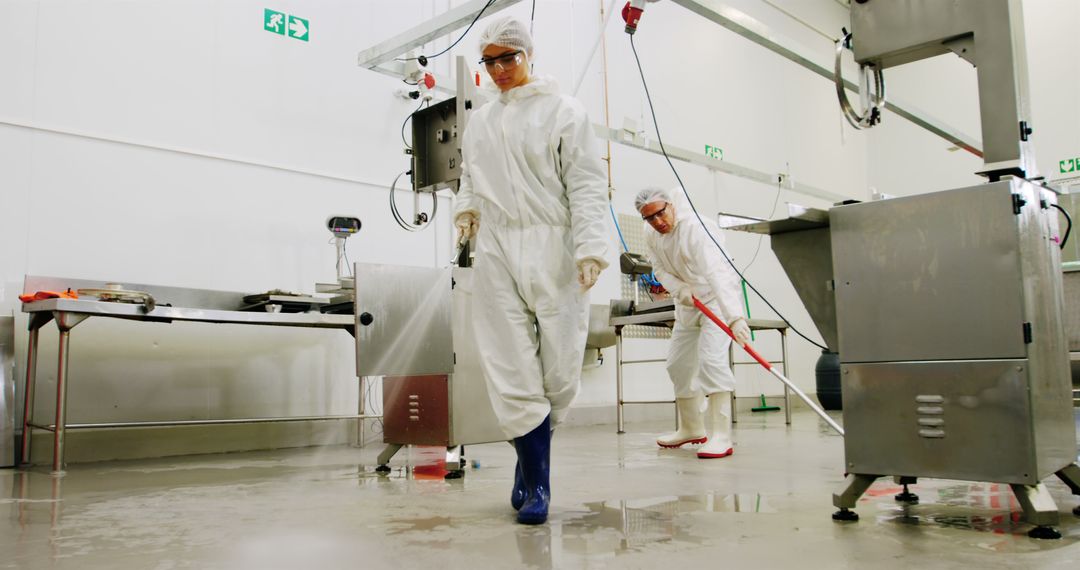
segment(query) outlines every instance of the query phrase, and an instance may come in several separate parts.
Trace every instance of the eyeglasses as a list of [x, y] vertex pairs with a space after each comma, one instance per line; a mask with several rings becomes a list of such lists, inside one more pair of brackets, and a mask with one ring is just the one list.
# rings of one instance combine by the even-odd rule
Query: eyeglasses
[[483, 64], [489, 72], [500, 70], [505, 70], [512, 69], [521, 64], [521, 50], [511, 52], [490, 58], [481, 59], [479, 63]]
[[642, 216], [642, 219], [647, 222], [651, 223], [663, 215], [666, 210], [668, 204], [665, 204], [661, 209], [657, 211], [652, 214], [646, 216]]

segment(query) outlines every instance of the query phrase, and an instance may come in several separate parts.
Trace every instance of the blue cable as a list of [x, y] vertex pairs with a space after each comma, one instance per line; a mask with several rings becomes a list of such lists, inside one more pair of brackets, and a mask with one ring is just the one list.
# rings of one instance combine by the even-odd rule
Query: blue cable
[[609, 207], [612, 217], [614, 223], [620, 240], [624, 249], [624, 251], [629, 252], [628, 247], [622, 233], [612, 204], [609, 201]]

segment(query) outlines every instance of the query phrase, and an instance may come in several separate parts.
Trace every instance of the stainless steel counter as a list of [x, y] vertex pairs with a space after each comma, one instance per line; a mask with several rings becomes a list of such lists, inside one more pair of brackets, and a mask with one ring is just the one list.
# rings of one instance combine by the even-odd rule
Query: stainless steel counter
[[[82, 299], [49, 299], [23, 303], [22, 311], [30, 314], [25, 380], [23, 384], [24, 403], [20, 463], [29, 464], [33, 428], [52, 431], [54, 435], [53, 471], [62, 471], [64, 459], [64, 441], [66, 429], [89, 428], [272, 422], [323, 419], [348, 419], [370, 417], [363, 415], [263, 418], [94, 424], [67, 424], [66, 419], [70, 333], [77, 325], [91, 317], [104, 317], [157, 323], [179, 321], [251, 325], [342, 329], [354, 334], [355, 316], [311, 313], [244, 312], [231, 309], [243, 306], [243, 293], [141, 285], [127, 285], [129, 289], [150, 292], [159, 303], [148, 311], [145, 305]], [[49, 426], [35, 422], [33, 417], [39, 331], [52, 320], [59, 328], [59, 341], [55, 422]], [[47, 277], [27, 276], [24, 288], [26, 292], [45, 290], [62, 291], [69, 289], [102, 289], [106, 284], [92, 281]]]
[[47, 313], [60, 312], [81, 314], [87, 317], [98, 316], [157, 322], [185, 321], [276, 326], [352, 329], [354, 323], [354, 315], [337, 315], [317, 313], [292, 313], [248, 312], [198, 308], [157, 306], [149, 313], [145, 312], [142, 305], [87, 300], [49, 299], [23, 305], [23, 313]]

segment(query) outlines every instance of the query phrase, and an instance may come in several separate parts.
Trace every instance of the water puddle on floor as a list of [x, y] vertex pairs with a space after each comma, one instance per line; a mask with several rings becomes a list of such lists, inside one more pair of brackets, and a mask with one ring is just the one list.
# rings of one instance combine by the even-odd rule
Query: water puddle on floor
[[1030, 538], [1027, 534], [1033, 527], [1024, 520], [1022, 509], [1008, 485], [989, 483], [954, 483], [931, 481], [909, 488], [920, 497], [919, 503], [912, 505], [896, 502], [893, 497], [903, 489], [898, 485], [876, 484], [859, 503], [877, 508], [876, 519], [879, 524], [899, 524], [915, 526], [928, 530], [960, 530], [968, 532], [949, 533], [948, 540], [996, 552], [1020, 553], [1053, 550], [1068, 547], [1080, 541], [1080, 519], [1069, 512], [1075, 501], [1067, 495], [1055, 497], [1061, 509], [1060, 523], [1054, 526], [1063, 536], [1059, 540], [1039, 540]]
[[679, 518], [696, 513], [776, 513], [775, 509], [770, 505], [766, 497], [760, 494], [728, 494], [706, 493], [695, 495], [669, 496], [653, 498], [585, 503], [585, 512], [574, 511], [566, 513], [557, 523], [561, 525], [564, 534], [600, 534], [605, 531], [614, 531], [622, 543], [622, 549], [631, 548], [636, 544], [645, 544], [661, 541], [682, 541], [700, 543], [703, 539], [688, 533], [690, 525], [681, 523]]
[[589, 566], [590, 562], [612, 561], [618, 554], [660, 547], [674, 551], [711, 544], [719, 539], [713, 532], [695, 529], [697, 517], [734, 514], [776, 513], [766, 496], [759, 494], [733, 494], [705, 493], [701, 494], [587, 503], [575, 509], [553, 511], [546, 525], [530, 526], [514, 524], [511, 512], [498, 517], [447, 517], [443, 516], [396, 518], [387, 521], [387, 535], [404, 537], [410, 543], [428, 548], [462, 548], [464, 536], [468, 537], [470, 549], [500, 556], [519, 557], [522, 564], [538, 568], [554, 568], [566, 566]]

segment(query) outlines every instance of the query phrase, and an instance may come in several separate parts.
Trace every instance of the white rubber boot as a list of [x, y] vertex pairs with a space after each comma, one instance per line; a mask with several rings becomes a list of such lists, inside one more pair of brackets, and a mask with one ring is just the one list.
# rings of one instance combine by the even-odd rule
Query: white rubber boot
[[708, 433], [708, 442], [698, 450], [697, 456], [704, 459], [713, 458], [723, 458], [733, 454], [732, 430], [731, 392], [726, 391], [710, 394], [708, 398], [708, 408], [705, 415], [706, 426]]
[[699, 395], [694, 397], [676, 399], [679, 416], [679, 427], [677, 431], [657, 438], [657, 445], [666, 448], [677, 448], [687, 444], [698, 444], [703, 443], [707, 440], [701, 410], [703, 396]]

